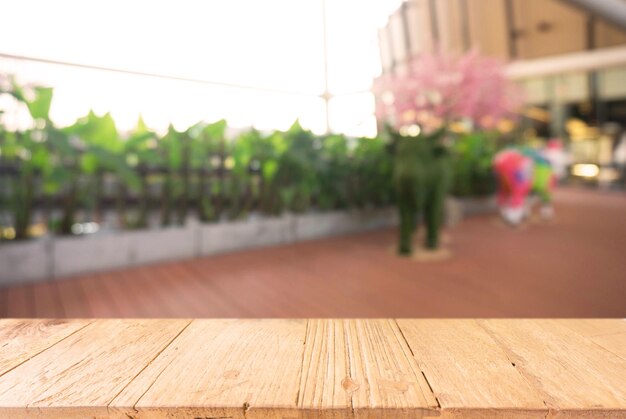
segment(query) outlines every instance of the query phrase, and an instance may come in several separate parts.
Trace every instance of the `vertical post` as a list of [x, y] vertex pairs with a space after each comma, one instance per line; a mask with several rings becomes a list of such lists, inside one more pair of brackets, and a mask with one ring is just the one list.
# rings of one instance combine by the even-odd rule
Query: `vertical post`
[[385, 65], [386, 64], [382, 46], [383, 44], [384, 37], [382, 34], [384, 30], [384, 28], [380, 28], [377, 32], [378, 37], [379, 49], [379, 54], [381, 65], [381, 67], [383, 74], [388, 70]]
[[[601, 101], [599, 96], [598, 79], [598, 70], [591, 70], [588, 75], [588, 80], [589, 100], [592, 106], [593, 111], [597, 126], [600, 127], [603, 122], [605, 122], [605, 112], [604, 105]], [[590, 14], [587, 16], [586, 29], [586, 50], [592, 50], [596, 48], [596, 35], [595, 30], [597, 19], [594, 15]]]
[[467, 0], [458, 0], [460, 9], [462, 29], [463, 46], [466, 51], [469, 51], [472, 45], [469, 21], [469, 13]]
[[395, 72], [398, 62], [395, 52], [393, 38], [393, 34], [391, 30], [391, 18], [383, 29], [386, 33], [386, 36], [388, 45], [388, 49], [390, 52], [391, 61], [390, 66], [391, 72]]
[[324, 73], [324, 91], [321, 96], [325, 103], [325, 132], [326, 134], [330, 133], [330, 117], [329, 106], [330, 100], [332, 96], [329, 90], [329, 85], [328, 80], [329, 76], [328, 63], [328, 50], [327, 25], [326, 0], [321, 0], [322, 14], [323, 47], [323, 51]]
[[407, 12], [408, 2], [403, 1], [401, 7], [401, 19], [403, 27], [403, 32], [405, 40], [405, 44], [407, 61], [411, 58], [412, 53], [411, 42], [409, 27], [408, 17]]
[[506, 25], [507, 29], [507, 38], [509, 58], [512, 59], [518, 58], [517, 39], [517, 32], [514, 11], [514, 0], [505, 0]]
[[429, 7], [431, 26], [431, 31], [434, 45], [437, 47], [440, 39], [439, 28], [437, 8], [437, 0], [429, 0]]

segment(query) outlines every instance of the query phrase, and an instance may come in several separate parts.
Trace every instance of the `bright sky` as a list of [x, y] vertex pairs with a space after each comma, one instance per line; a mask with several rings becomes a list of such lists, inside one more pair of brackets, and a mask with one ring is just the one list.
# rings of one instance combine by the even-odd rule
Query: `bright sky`
[[[0, 53], [11, 54], [216, 81], [293, 92], [298, 94], [271, 93], [159, 79], [0, 58], [0, 72], [16, 74], [21, 81], [42, 83], [56, 88], [51, 114], [59, 125], [69, 124], [92, 108], [99, 113], [111, 111], [121, 129], [131, 128], [140, 112], [150, 126], [162, 130], [171, 120], [180, 130], [199, 120], [210, 121], [225, 117], [232, 126], [255, 126], [262, 129], [285, 129], [298, 117], [305, 126], [322, 133], [325, 126], [325, 108], [323, 100], [315, 96], [323, 92], [325, 83], [321, 0], [203, 0], [134, 1], [20, 0], [2, 4], [3, 18], [0, 27]], [[365, 93], [380, 70], [378, 45], [376, 28], [385, 24], [387, 14], [398, 8], [399, 0], [327, 0], [329, 69], [328, 89], [339, 96], [331, 101], [330, 113], [331, 130], [354, 135], [375, 134], [374, 103], [371, 94]]]

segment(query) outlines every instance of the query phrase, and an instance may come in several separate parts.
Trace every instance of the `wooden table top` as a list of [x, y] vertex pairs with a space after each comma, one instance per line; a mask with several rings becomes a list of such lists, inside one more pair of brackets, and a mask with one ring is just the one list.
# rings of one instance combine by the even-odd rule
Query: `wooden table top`
[[403, 319], [341, 320], [207, 320], [35, 320], [9, 319], [0, 321], [0, 418], [44, 417], [195, 418], [417, 418], [427, 416], [497, 418], [571, 417], [626, 418], [626, 320], [415, 320]]

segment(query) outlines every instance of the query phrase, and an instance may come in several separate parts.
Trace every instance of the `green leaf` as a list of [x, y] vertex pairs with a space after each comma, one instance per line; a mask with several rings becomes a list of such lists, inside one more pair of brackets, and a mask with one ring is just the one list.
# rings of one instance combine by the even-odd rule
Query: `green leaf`
[[9, 92], [8, 93], [15, 97], [17, 100], [22, 102], [27, 103], [26, 97], [22, 87], [17, 84], [13, 78], [11, 81], [11, 87]]
[[60, 190], [62, 186], [68, 183], [71, 179], [72, 175], [70, 171], [60, 166], [56, 166], [52, 168], [50, 173], [45, 177], [43, 186], [45, 193], [50, 195], [56, 193]]
[[97, 116], [92, 110], [86, 117], [80, 119], [73, 125], [62, 130], [67, 134], [79, 136], [88, 146], [97, 146], [113, 152], [122, 152], [124, 145], [119, 137], [115, 123], [109, 112], [101, 117]]
[[27, 106], [31, 115], [35, 119], [40, 119], [49, 120], [49, 112], [53, 94], [53, 89], [45, 87], [35, 87], [35, 99], [31, 101], [26, 101]]
[[149, 130], [143, 119], [141, 115], [140, 115], [138, 119], [136, 127], [134, 132], [136, 133], [134, 134], [140, 134], [147, 133], [150, 131]]
[[154, 138], [154, 134], [150, 132], [139, 132], [141, 133], [136, 133], [127, 139], [124, 143], [124, 147], [126, 151], [137, 151], [142, 148], [146, 148], [147, 141]]
[[38, 146], [33, 152], [31, 162], [33, 166], [41, 169], [45, 169], [50, 163], [49, 159], [50, 159], [48, 150], [42, 146]]
[[277, 161], [273, 160], [272, 160], [264, 162], [262, 169], [263, 178], [268, 181], [271, 181], [276, 173], [278, 169], [278, 165]]
[[166, 160], [170, 168], [176, 170], [181, 166], [182, 162], [182, 142], [181, 133], [176, 131], [171, 124], [168, 129], [168, 133], [166, 135], [162, 140], [164, 144], [166, 153]]
[[224, 136], [227, 126], [227, 122], [223, 119], [207, 125], [204, 129], [204, 133], [210, 137], [214, 139], [220, 139]]
[[62, 157], [73, 156], [77, 155], [77, 151], [70, 142], [70, 137], [65, 131], [56, 129], [48, 129], [48, 142], [51, 146], [55, 153]]
[[82, 171], [88, 174], [92, 174], [95, 173], [98, 167], [98, 157], [94, 153], [88, 152], [81, 156], [80, 161], [80, 166]]

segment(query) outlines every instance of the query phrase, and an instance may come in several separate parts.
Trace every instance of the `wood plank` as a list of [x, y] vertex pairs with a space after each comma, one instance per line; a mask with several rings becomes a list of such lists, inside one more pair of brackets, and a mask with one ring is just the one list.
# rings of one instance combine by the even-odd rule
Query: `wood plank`
[[134, 271], [134, 285], [141, 288], [141, 292], [145, 293], [156, 303], [159, 308], [160, 313], [158, 317], [179, 317], [187, 313], [185, 305], [175, 299], [175, 294], [171, 293], [167, 284], [163, 278], [166, 274], [159, 266], [139, 266]]
[[201, 315], [198, 317], [227, 317], [231, 318], [236, 317], [253, 317], [243, 304], [239, 303], [235, 300], [239, 297], [239, 293], [224, 293], [212, 285], [210, 279], [199, 277], [195, 270], [191, 270], [187, 267], [196, 261], [192, 262], [183, 262], [171, 265], [174, 272], [177, 277], [184, 278], [186, 288], [193, 293], [193, 299], [190, 300], [190, 304], [202, 307]]
[[166, 311], [165, 306], [159, 299], [155, 292], [155, 288], [143, 285], [147, 280], [144, 276], [140, 274], [138, 268], [133, 268], [117, 274], [112, 285], [113, 298], [117, 298], [119, 291], [116, 289], [121, 280], [124, 282], [123, 287], [127, 293], [133, 296], [133, 303], [136, 313], [135, 317], [147, 317], [158, 318], [171, 316], [170, 312]]
[[[273, 293], [259, 280], [264, 270], [262, 266], [256, 265], [254, 270], [243, 270], [250, 258], [246, 256], [243, 260], [237, 261], [233, 260], [225, 255], [220, 255], [219, 270], [208, 260], [199, 259], [196, 263], [185, 264], [184, 268], [189, 270], [206, 291], [203, 295], [208, 304], [215, 304], [222, 312], [224, 305], [231, 310], [223, 312], [227, 314], [231, 311], [236, 310], [243, 316], [258, 317], [289, 317], [282, 307], [284, 303], [275, 301], [268, 293]], [[275, 272], [276, 277], [281, 278], [280, 273]], [[290, 313], [291, 317], [295, 317], [295, 313]], [[279, 291], [286, 291], [281, 287]]]
[[609, 334], [622, 333], [626, 333], [626, 319], [558, 319], [557, 322], [576, 332], [577, 332], [586, 337], [590, 337]]
[[353, 407], [356, 418], [412, 418], [419, 414], [427, 415], [437, 413], [429, 411], [437, 406], [437, 402], [414, 359], [395, 322], [391, 320], [353, 320], [348, 323], [347, 344], [350, 349], [350, 358], [351, 376], [356, 383], [370, 383], [353, 394]]
[[189, 324], [189, 320], [101, 320], [90, 324], [23, 364], [8, 372], [0, 378], [0, 417], [30, 417], [45, 409], [46, 416], [67, 418], [108, 415], [107, 405]]
[[110, 296], [107, 289], [100, 283], [106, 280], [106, 275], [102, 274], [92, 274], [92, 275], [80, 278], [78, 281], [81, 287], [82, 293], [89, 308], [91, 315], [96, 318], [107, 318], [118, 317], [118, 311], [112, 300], [112, 296]]
[[[160, 286], [167, 290], [168, 295], [175, 295], [178, 302], [182, 304], [185, 308], [178, 308], [176, 312], [188, 312], [194, 317], [223, 317], [223, 314], [220, 316], [221, 311], [216, 308], [209, 300], [202, 298], [202, 291], [204, 291], [191, 276], [190, 273], [180, 269], [180, 264], [169, 264], [159, 267], [160, 276], [159, 280]], [[236, 317], [235, 310], [231, 310], [230, 317]], [[222, 299], [217, 299], [220, 303], [225, 305], [227, 303]]]
[[91, 321], [79, 320], [37, 320], [5, 319], [0, 321], [0, 376], [28, 360], [84, 327], [88, 325]]
[[626, 333], [619, 333], [615, 334], [612, 334], [597, 336], [590, 338], [593, 342], [623, 359], [626, 360]]
[[346, 341], [344, 323], [340, 320], [309, 320], [307, 327], [307, 333], [298, 400], [299, 407], [310, 412], [312, 417], [324, 410], [329, 418], [349, 418], [352, 412], [352, 394], [361, 386], [351, 377], [349, 362], [349, 352]]
[[307, 321], [301, 320], [216, 320], [194, 320], [184, 332], [126, 388], [115, 399], [110, 405], [111, 411], [143, 417], [170, 417], [176, 415], [184, 417], [215, 417], [244, 418], [244, 409], [246, 419], [265, 418], [284, 418], [297, 417], [297, 400]]
[[65, 315], [57, 287], [55, 281], [50, 281], [38, 283], [33, 285], [33, 297], [35, 312], [35, 317], [42, 318], [63, 318]]
[[539, 392], [553, 414], [564, 414], [570, 417], [613, 417], [626, 416], [626, 361], [613, 353], [605, 350], [581, 335], [573, 332], [555, 320], [480, 320], [479, 324], [499, 343], [516, 367]]
[[580, 334], [600, 346], [626, 360], [626, 319], [558, 319], [559, 323]]
[[31, 318], [35, 316], [32, 289], [32, 285], [22, 285], [20, 286], [11, 287], [7, 289], [7, 317], [12, 318]]
[[[149, 290], [136, 284], [137, 280], [135, 273], [136, 269], [122, 271], [105, 274], [100, 280], [107, 289], [107, 294], [110, 298], [110, 303], [115, 306], [115, 309], [121, 318], [156, 318], [163, 317], [163, 313], [159, 309], [161, 305], [158, 300], [154, 299]], [[145, 306], [146, 299], [156, 308], [153, 312], [146, 311]]]
[[[106, 277], [110, 295], [113, 299], [122, 305], [127, 296], [123, 289], [131, 289], [137, 307], [135, 316], [146, 317], [172, 318], [187, 317], [197, 317], [197, 313], [190, 309], [189, 304], [181, 298], [179, 293], [184, 287], [173, 287], [169, 281], [168, 265], [157, 265], [153, 266], [142, 266], [117, 274], [111, 274]], [[127, 312], [129, 307], [119, 307], [118, 311]]]
[[73, 279], [71, 280], [58, 280], [57, 285], [61, 299], [61, 303], [66, 317], [71, 318], [85, 318], [94, 317], [92, 315], [84, 293], [80, 284], [80, 279]]
[[507, 41], [509, 36], [506, 20], [506, 15], [505, 2], [501, 0], [467, 0], [468, 22], [472, 47], [480, 49], [481, 53], [487, 56], [497, 57], [501, 59], [508, 59], [508, 45]]
[[300, 390], [299, 406], [314, 417], [345, 418], [410, 418], [436, 414], [437, 402], [394, 321], [388, 320], [311, 320], [309, 323]]
[[0, 287], [0, 318], [6, 318], [8, 313], [7, 312], [7, 288], [5, 287]]
[[[13, 319], [0, 321], [0, 417], [97, 418], [169, 418], [174, 417], [260, 419], [330, 418], [335, 419], [396, 419], [438, 416], [443, 418], [626, 417], [626, 362], [623, 357], [626, 333], [612, 333], [586, 337], [557, 320], [287, 320], [104, 320], [63, 322]], [[611, 322], [600, 320], [595, 330], [615, 330]], [[591, 331], [590, 322], [582, 322], [581, 330]]]
[[442, 414], [457, 417], [502, 417], [545, 418], [547, 409], [538, 393], [515, 368], [504, 352], [474, 320], [438, 320], [422, 319], [418, 320], [398, 319], [398, 324], [428, 382], [441, 406]]
[[[558, 1], [534, 0], [514, 0], [514, 12], [516, 23], [516, 29], [523, 32], [524, 36], [516, 37], [519, 58], [529, 59], [584, 50], [586, 45], [585, 40], [585, 13], [578, 9], [571, 7], [564, 2]], [[549, 31], [543, 31], [538, 29], [543, 22], [549, 22], [552, 26]]]

